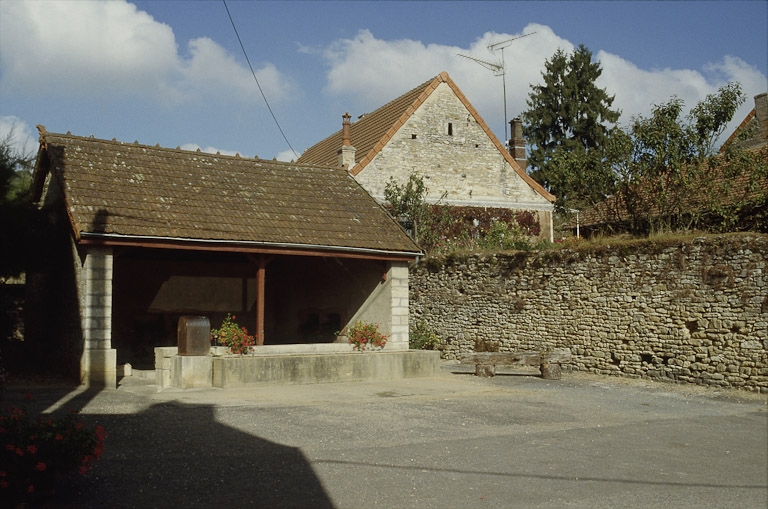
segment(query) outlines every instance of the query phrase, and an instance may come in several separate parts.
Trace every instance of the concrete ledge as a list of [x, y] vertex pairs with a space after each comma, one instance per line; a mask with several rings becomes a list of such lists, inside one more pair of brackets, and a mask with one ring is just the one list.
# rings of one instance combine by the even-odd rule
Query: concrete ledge
[[302, 384], [323, 383], [385, 379], [395, 379], [438, 375], [440, 368], [440, 352], [418, 350], [388, 351], [323, 354], [261, 355], [213, 357], [213, 386], [221, 388], [274, 384]]

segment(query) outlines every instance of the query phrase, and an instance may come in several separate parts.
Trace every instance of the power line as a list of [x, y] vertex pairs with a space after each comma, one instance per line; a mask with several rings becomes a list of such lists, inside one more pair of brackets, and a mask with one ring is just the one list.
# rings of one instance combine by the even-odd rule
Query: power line
[[247, 54], [232, 17], [227, 5], [226, 0], [222, 0], [236, 36], [246, 60], [256, 83], [263, 99], [277, 127], [288, 146], [296, 157], [297, 160], [299, 157], [297, 153], [287, 138], [276, 117], [270, 105], [258, 80]]

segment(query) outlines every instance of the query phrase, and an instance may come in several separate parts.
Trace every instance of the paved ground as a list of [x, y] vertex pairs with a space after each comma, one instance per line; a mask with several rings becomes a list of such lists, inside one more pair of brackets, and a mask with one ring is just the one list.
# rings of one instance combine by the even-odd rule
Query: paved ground
[[25, 392], [34, 392], [40, 409], [56, 410], [79, 409], [89, 422], [103, 424], [109, 432], [103, 457], [87, 475], [58, 489], [58, 504], [74, 507], [295, 507], [332, 508], [611, 507], [768, 507], [768, 402], [765, 395], [572, 374], [556, 382], [516, 373], [483, 380], [465, 372], [464, 366], [445, 364], [439, 377], [384, 382], [262, 387], [254, 389], [159, 390], [150, 382], [133, 378], [123, 379], [117, 391], [90, 392], [49, 385], [12, 385], [6, 400], [21, 401]]

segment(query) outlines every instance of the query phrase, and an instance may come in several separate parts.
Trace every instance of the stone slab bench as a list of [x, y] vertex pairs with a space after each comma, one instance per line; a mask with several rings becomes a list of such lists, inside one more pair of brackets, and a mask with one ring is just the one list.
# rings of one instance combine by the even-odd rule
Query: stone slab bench
[[479, 352], [463, 355], [460, 360], [460, 364], [474, 364], [476, 368], [475, 375], [482, 377], [491, 377], [496, 375], [496, 366], [539, 366], [542, 379], [556, 380], [561, 378], [562, 364], [570, 364], [572, 357], [570, 349], [559, 349], [548, 352]]

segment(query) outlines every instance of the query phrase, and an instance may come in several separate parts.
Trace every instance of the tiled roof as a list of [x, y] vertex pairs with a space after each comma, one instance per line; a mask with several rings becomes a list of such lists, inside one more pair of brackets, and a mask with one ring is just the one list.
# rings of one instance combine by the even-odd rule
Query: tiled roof
[[49, 167], [64, 191], [64, 198], [75, 235], [79, 238], [160, 239], [185, 242], [205, 242], [214, 244], [272, 248], [359, 253], [387, 256], [399, 253], [419, 253], [420, 249], [354, 179], [343, 169], [209, 154], [52, 133], [41, 128], [41, 155], [51, 161], [39, 160], [35, 179]]
[[[520, 177], [530, 186], [550, 202], [554, 202], [555, 198], [521, 168], [493, 133], [490, 128], [445, 71], [433, 78], [374, 111], [363, 116], [350, 126], [350, 140], [356, 151], [356, 164], [352, 171], [355, 176], [364, 169], [437, 87], [442, 83], [448, 84], [456, 95], [494, 144], [496, 148]], [[322, 164], [328, 166], [338, 166], [338, 152], [342, 145], [342, 129], [309, 148], [297, 160], [302, 163]]]
[[[437, 78], [433, 78], [374, 111], [366, 114], [350, 125], [350, 139], [357, 152], [357, 163], [365, 156], [373, 151], [377, 144], [384, 139], [388, 131], [407, 113], [406, 119], [415, 110], [414, 103], [421, 104], [428, 94], [419, 100], [423, 93], [431, 87], [430, 93], [435, 87], [435, 82]], [[342, 145], [342, 131], [340, 130], [309, 148], [300, 157], [297, 161], [328, 166], [338, 166], [338, 151]]]

